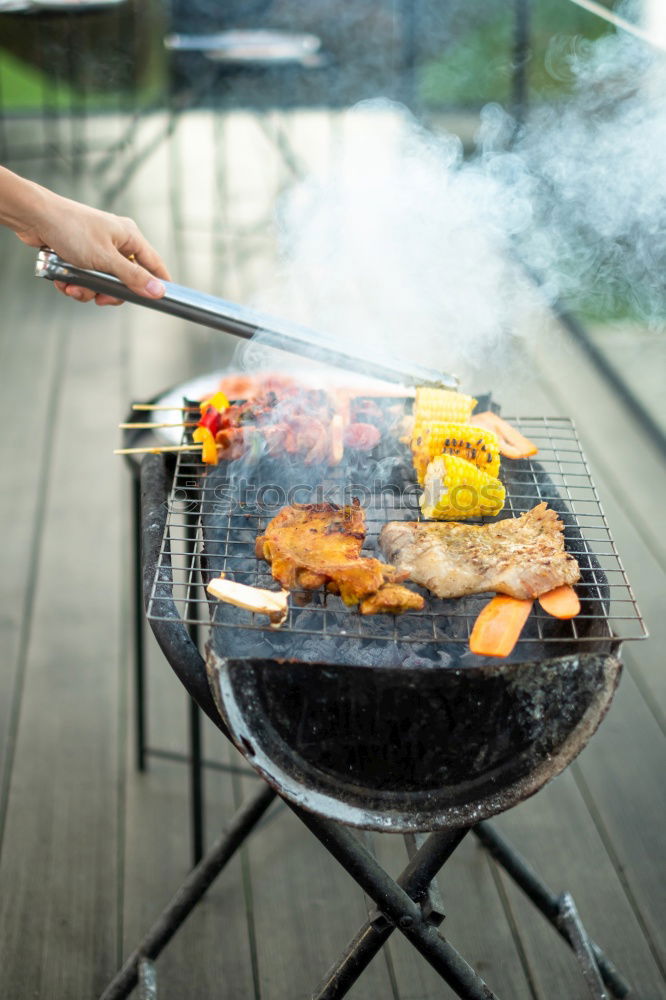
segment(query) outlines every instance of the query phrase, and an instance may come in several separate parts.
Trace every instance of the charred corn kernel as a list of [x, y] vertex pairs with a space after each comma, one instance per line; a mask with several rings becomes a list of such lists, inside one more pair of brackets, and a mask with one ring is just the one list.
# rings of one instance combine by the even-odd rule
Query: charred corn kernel
[[427, 518], [450, 520], [459, 520], [484, 516], [494, 516], [503, 509], [505, 498], [505, 489], [502, 483], [465, 459], [450, 455], [442, 455], [433, 459], [427, 467], [425, 475], [424, 492], [420, 501], [422, 513]]
[[433, 458], [442, 454], [454, 455], [471, 462], [492, 477], [497, 477], [500, 465], [499, 438], [492, 432], [470, 424], [447, 422], [433, 422], [423, 426], [412, 439], [414, 463], [419, 483], [423, 483], [428, 462]]
[[459, 392], [435, 388], [419, 387], [416, 391], [414, 410], [415, 426], [435, 421], [442, 422], [449, 421], [464, 422], [468, 421], [477, 402], [474, 398]]
[[202, 460], [204, 464], [209, 464], [218, 465], [218, 456], [217, 445], [210, 430], [206, 427], [200, 426], [195, 429], [192, 436], [194, 441], [202, 444]]

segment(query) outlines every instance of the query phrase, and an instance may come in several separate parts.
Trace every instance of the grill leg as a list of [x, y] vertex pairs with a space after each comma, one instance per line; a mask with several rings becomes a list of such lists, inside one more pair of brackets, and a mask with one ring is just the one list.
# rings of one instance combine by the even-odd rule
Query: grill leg
[[138, 966], [139, 994], [139, 1000], [157, 1000], [157, 980], [155, 964], [145, 957], [141, 957]]
[[609, 1000], [589, 938], [578, 913], [572, 896], [568, 893], [563, 893], [559, 899], [560, 915], [560, 923], [566, 930], [587, 984], [591, 996], [597, 1000]]
[[160, 916], [101, 996], [100, 1000], [125, 1000], [137, 984], [140, 964], [145, 959], [155, 960], [186, 919], [226, 864], [245, 840], [275, 797], [275, 792], [266, 784], [236, 812], [230, 823], [226, 833], [222, 835], [204, 858], [190, 873]]
[[[596, 944], [590, 940], [581, 923], [570, 895], [556, 896], [541, 880], [527, 863], [490, 822], [484, 821], [473, 827], [473, 832], [495, 860], [519, 886], [577, 954], [588, 984], [593, 976], [587, 955], [593, 958], [598, 973], [614, 997], [623, 998], [629, 995], [630, 987], [622, 978], [615, 967]], [[592, 994], [600, 1000], [606, 995], [603, 991]]]
[[[438, 886], [433, 877], [427, 888], [423, 900], [415, 900], [420, 902], [424, 915], [433, 926], [439, 926], [445, 918], [444, 903]], [[425, 843], [428, 838], [426, 834], [420, 833], [407, 833], [404, 838], [409, 858], [412, 862], [417, 852]], [[455, 840], [455, 847], [459, 843], [463, 836], [468, 832], [467, 827], [460, 831], [455, 831], [450, 836], [455, 837], [457, 833], [461, 835]], [[413, 893], [408, 893], [414, 898]], [[397, 884], [401, 884], [399, 878]]]
[[195, 701], [189, 698], [190, 782], [190, 794], [193, 866], [199, 863], [204, 854], [204, 817], [203, 772], [201, 737], [201, 712]]
[[304, 811], [292, 804], [292, 809], [381, 910], [385, 917], [397, 927], [449, 985], [462, 1000], [497, 1000], [495, 995], [455, 949], [438, 934], [437, 929], [424, 919], [420, 906], [391, 878], [347, 828]]
[[133, 548], [132, 563], [134, 614], [133, 629], [134, 649], [135, 721], [136, 767], [141, 772], [146, 770], [146, 701], [144, 623], [142, 549], [141, 507], [140, 480], [138, 470], [132, 469], [132, 534]]
[[[190, 773], [190, 793], [193, 865], [201, 860], [204, 850], [204, 814], [201, 711], [193, 698], [189, 698], [189, 751]], [[197, 587], [194, 571], [194, 563], [196, 556], [196, 541], [198, 526], [198, 516], [188, 513], [186, 517], [186, 534], [189, 540], [187, 544], [187, 558], [190, 569], [190, 580], [188, 586], [188, 599], [193, 601], [188, 606], [188, 613], [191, 609], [192, 618], [197, 619], [196, 593]], [[193, 623], [189, 628], [190, 637], [195, 647], [199, 648], [199, 626]]]
[[[388, 939], [395, 929], [395, 925], [376, 909], [349, 943], [339, 960], [330, 968], [312, 995], [312, 1000], [338, 1000], [345, 995]], [[416, 902], [427, 901], [430, 912], [422, 905], [427, 921], [432, 924], [439, 923], [439, 901], [431, 897], [432, 888], [430, 884], [437, 873], [459, 844], [469, 830], [465, 828], [459, 830], [432, 834], [423, 840], [419, 849], [411, 854], [410, 862], [395, 882]]]

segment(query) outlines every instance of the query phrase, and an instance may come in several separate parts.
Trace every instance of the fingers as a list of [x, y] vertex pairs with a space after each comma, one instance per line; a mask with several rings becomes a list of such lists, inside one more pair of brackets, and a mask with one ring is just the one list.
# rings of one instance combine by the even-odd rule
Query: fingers
[[[170, 281], [170, 275], [161, 257], [145, 238], [133, 220], [98, 211], [72, 202], [69, 206], [69, 213], [65, 224], [61, 221], [57, 227], [57, 240], [50, 239], [49, 246], [74, 265], [110, 273], [115, 276], [135, 294], [155, 299], [162, 297], [166, 291], [163, 281]], [[77, 301], [89, 302], [93, 299], [100, 305], [119, 304], [122, 300], [110, 295], [96, 294], [78, 285], [58, 282], [58, 291]], [[72, 215], [77, 218], [79, 223], [76, 228], [77, 238], [75, 243], [68, 237], [72, 228]]]
[[[113, 262], [112, 271], [126, 286], [136, 293], [151, 298], [160, 298], [165, 294], [166, 288], [157, 277], [143, 266], [144, 257], [136, 254], [137, 259], [131, 261], [118, 253]], [[160, 260], [162, 276], [167, 277], [168, 273]]]
[[80, 302], [86, 303], [95, 300], [96, 304], [100, 306], [111, 305], [122, 305], [124, 301], [101, 293], [96, 293], [82, 287], [61, 282], [53, 282], [58, 291], [70, 298]]
[[138, 239], [132, 249], [127, 254], [128, 257], [133, 256], [151, 275], [165, 280], [170, 281], [171, 277], [162, 259], [155, 249], [150, 245], [140, 232], [137, 232]]
[[95, 297], [95, 293], [79, 286], [60, 281], [55, 281], [54, 284], [58, 291], [70, 298], [83, 302], [89, 302]]

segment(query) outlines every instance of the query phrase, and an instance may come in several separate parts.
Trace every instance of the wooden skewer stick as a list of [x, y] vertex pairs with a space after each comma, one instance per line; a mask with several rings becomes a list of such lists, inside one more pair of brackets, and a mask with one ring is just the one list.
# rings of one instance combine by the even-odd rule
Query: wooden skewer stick
[[153, 429], [164, 428], [187, 427], [195, 427], [199, 424], [193, 420], [186, 422], [133, 422], [121, 423], [117, 426], [121, 429]]
[[147, 447], [136, 447], [121, 449], [115, 449], [113, 453], [117, 455], [138, 454], [157, 454], [171, 452], [183, 452], [188, 451], [201, 453], [202, 449], [202, 445], [198, 444], [192, 445], [178, 445]]
[[138, 411], [172, 411], [176, 410], [186, 412], [199, 412], [200, 408], [199, 406], [173, 406], [158, 404], [143, 404], [135, 403], [132, 407], [133, 410]]

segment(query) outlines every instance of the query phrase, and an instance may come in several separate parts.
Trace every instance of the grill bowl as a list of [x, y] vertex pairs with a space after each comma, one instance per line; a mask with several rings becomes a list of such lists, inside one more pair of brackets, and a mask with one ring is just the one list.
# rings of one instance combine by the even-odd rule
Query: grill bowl
[[504, 810], [537, 791], [547, 781], [561, 772], [584, 747], [610, 705], [622, 668], [612, 654], [588, 653], [528, 662], [496, 662], [460, 668], [374, 668], [266, 661], [230, 660], [219, 656], [209, 643], [206, 661], [213, 697], [235, 743], [255, 769], [285, 797], [314, 812], [364, 828], [398, 832], [444, 829], [467, 825]]

